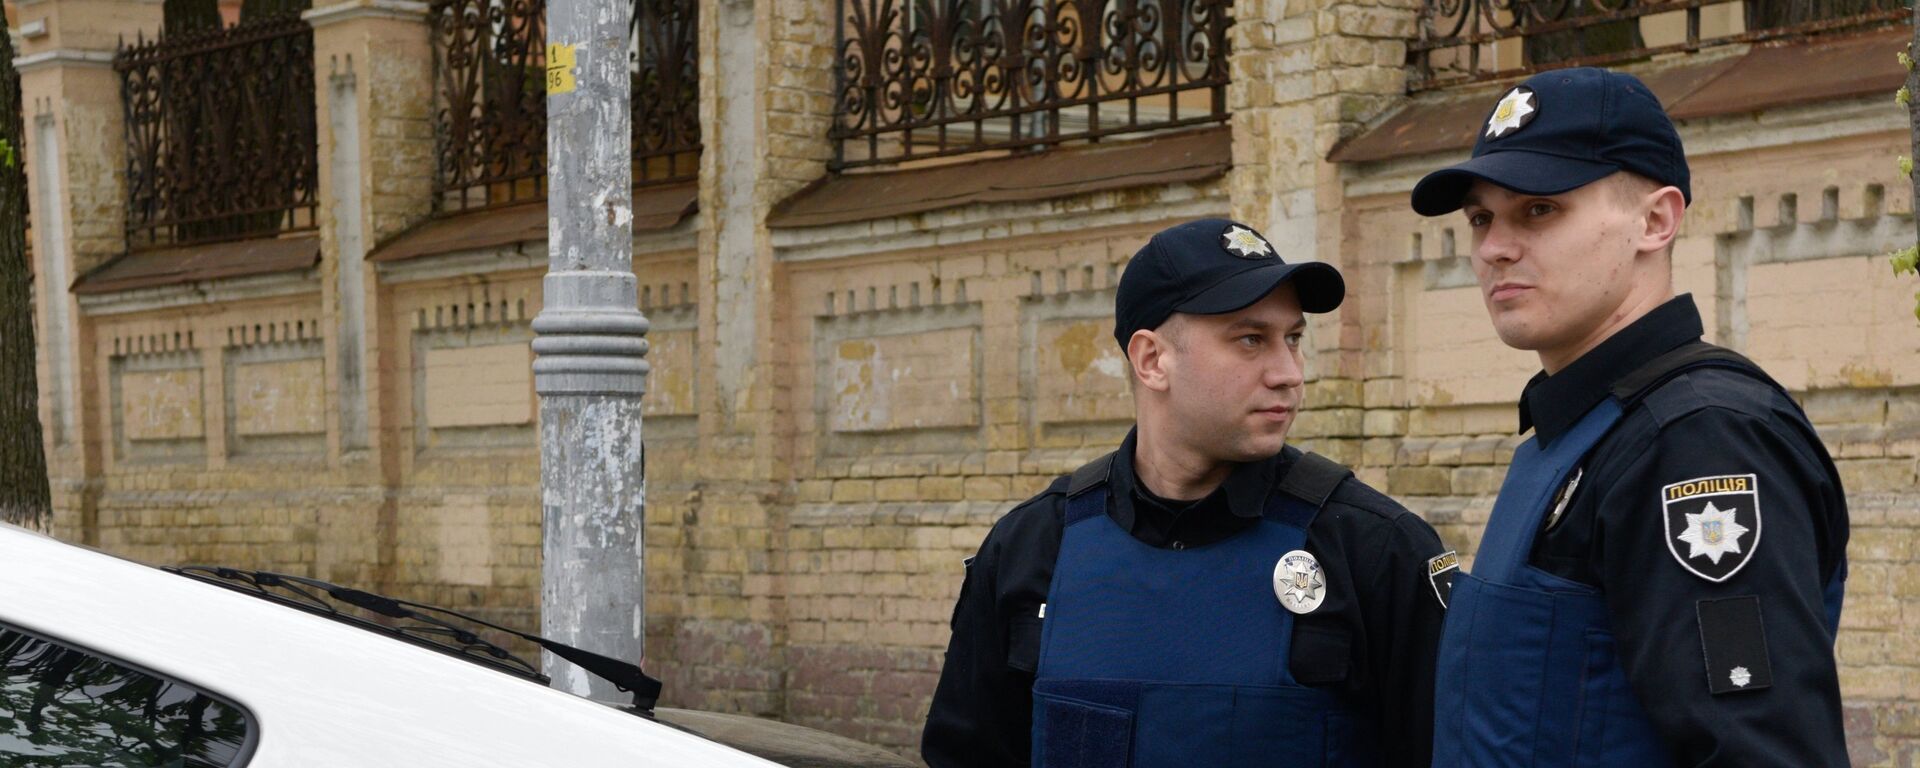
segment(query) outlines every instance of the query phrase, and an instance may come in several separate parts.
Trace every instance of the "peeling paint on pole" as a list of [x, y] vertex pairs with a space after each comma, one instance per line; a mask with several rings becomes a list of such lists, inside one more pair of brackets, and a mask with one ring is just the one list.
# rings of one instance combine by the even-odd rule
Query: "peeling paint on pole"
[[[542, 634], [558, 641], [638, 664], [644, 636], [642, 395], [645, 387], [648, 320], [636, 308], [636, 279], [632, 271], [630, 83], [626, 59], [630, 5], [602, 0], [549, 0], [548, 11], [549, 272], [544, 281], [544, 307], [533, 322], [535, 391], [540, 395], [543, 507]], [[609, 685], [546, 653], [542, 662], [558, 688], [611, 701], [623, 698]]]

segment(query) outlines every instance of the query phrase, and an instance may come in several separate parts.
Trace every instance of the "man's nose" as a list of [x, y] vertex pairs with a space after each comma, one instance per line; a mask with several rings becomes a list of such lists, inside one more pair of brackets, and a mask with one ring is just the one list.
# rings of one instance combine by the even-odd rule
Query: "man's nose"
[[1517, 238], [1513, 228], [1496, 220], [1476, 234], [1473, 247], [1473, 255], [1476, 260], [1490, 264], [1509, 263], [1518, 259], [1519, 251]]
[[1274, 360], [1266, 367], [1265, 383], [1270, 389], [1285, 389], [1303, 384], [1304, 374], [1302, 367], [1296, 355], [1290, 350], [1284, 350], [1273, 356]]

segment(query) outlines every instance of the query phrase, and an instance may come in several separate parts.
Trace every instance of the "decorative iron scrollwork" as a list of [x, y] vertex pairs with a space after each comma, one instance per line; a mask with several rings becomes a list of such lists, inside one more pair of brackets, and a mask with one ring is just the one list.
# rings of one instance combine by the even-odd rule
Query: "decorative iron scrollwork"
[[834, 170], [991, 150], [1034, 148], [1073, 140], [1225, 121], [1231, 0], [838, 0], [839, 35], [836, 50], [836, 116], [830, 135], [835, 143]]
[[632, 89], [633, 174], [636, 185], [676, 182], [696, 178], [702, 142], [698, 108], [698, 3], [694, 0], [635, 0], [631, 53]]
[[[436, 50], [438, 202], [442, 210], [461, 210], [545, 199], [546, 191], [546, 121], [544, 81], [544, 0], [433, 0], [429, 10]], [[632, 76], [633, 174], [636, 185], [681, 181], [696, 178], [699, 152], [697, 14], [696, 0], [635, 0], [629, 57]]]
[[[1739, 29], [1718, 33], [1702, 31], [1701, 12], [1719, 3], [1708, 0], [1425, 0], [1419, 13], [1419, 37], [1408, 46], [1415, 71], [1409, 86], [1414, 91], [1517, 76], [1552, 67], [1617, 64], [1662, 54], [1696, 50], [1715, 45], [1796, 38], [1818, 33], [1882, 25], [1900, 21], [1910, 13], [1902, 0], [1745, 0]], [[1649, 46], [1643, 33], [1642, 18], [1665, 13], [1681, 14], [1683, 40]], [[1503, 50], [1499, 42], [1520, 37], [1519, 44]]]
[[312, 30], [295, 12], [242, 23], [232, 27], [142, 41], [118, 51], [114, 66], [121, 75], [127, 146], [127, 234], [130, 249], [253, 237], [315, 227], [317, 172]]
[[546, 150], [544, 0], [436, 0], [430, 7], [430, 19], [436, 40], [436, 75], [440, 100], [437, 112], [438, 202], [446, 209], [456, 210], [545, 198]]

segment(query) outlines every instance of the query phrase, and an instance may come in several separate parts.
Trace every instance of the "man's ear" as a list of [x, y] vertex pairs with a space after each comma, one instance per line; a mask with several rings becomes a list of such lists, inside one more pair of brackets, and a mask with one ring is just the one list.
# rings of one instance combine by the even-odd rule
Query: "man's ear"
[[1126, 351], [1132, 374], [1138, 386], [1163, 393], [1169, 388], [1168, 371], [1172, 349], [1169, 338], [1157, 330], [1136, 330], [1129, 340]]
[[1638, 239], [1637, 250], [1642, 253], [1666, 252], [1677, 235], [1685, 210], [1684, 194], [1675, 186], [1664, 186], [1647, 194], [1644, 200], [1646, 213], [1643, 218], [1643, 230]]

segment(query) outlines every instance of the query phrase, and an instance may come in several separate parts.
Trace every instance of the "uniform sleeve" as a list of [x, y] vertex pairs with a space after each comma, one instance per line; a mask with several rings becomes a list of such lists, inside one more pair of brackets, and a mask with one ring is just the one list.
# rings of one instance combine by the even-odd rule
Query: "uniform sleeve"
[[1829, 514], [1844, 514], [1839, 488], [1797, 430], [1770, 419], [1711, 406], [1666, 423], [1600, 499], [1599, 563], [1621, 664], [1656, 729], [1680, 766], [1753, 768], [1847, 764], [1833, 641], [1824, 622], [1821, 531]]
[[931, 768], [1026, 765], [1029, 761], [1032, 673], [1013, 669], [1008, 663], [1008, 628], [999, 605], [998, 552], [994, 535], [990, 534], [968, 566], [951, 624], [952, 633], [939, 681], [933, 697], [921, 744], [922, 757]]
[[1380, 671], [1374, 706], [1383, 748], [1383, 765], [1395, 768], [1425, 768], [1430, 764], [1433, 729], [1435, 666], [1444, 613], [1443, 596], [1456, 569], [1430, 574], [1430, 564], [1441, 569], [1448, 568], [1447, 552], [1433, 529], [1418, 517], [1408, 513], [1397, 518], [1374, 561], [1379, 565], [1372, 597], [1362, 609], [1368, 622], [1369, 668]]

